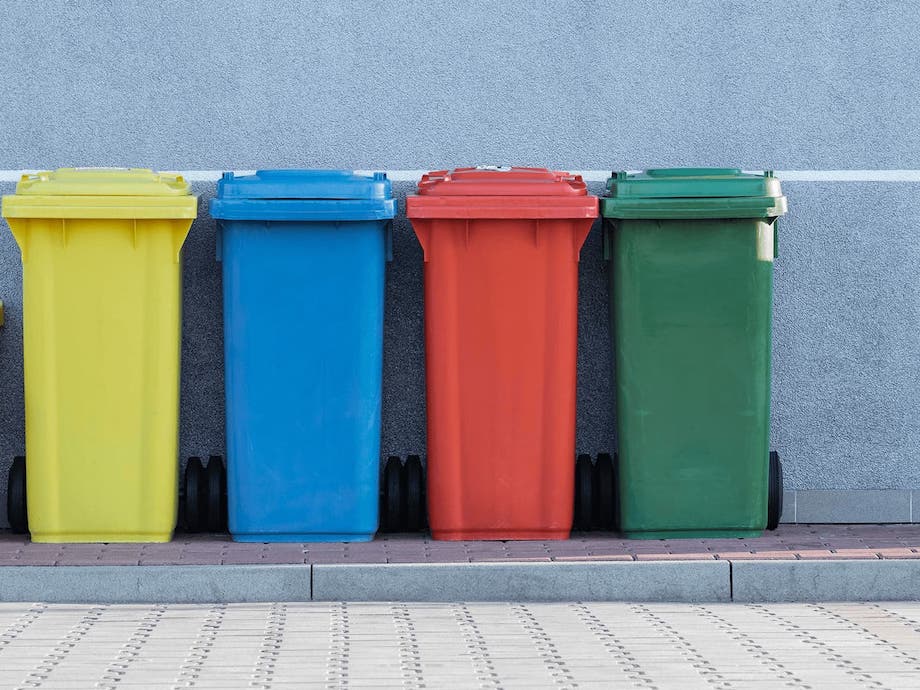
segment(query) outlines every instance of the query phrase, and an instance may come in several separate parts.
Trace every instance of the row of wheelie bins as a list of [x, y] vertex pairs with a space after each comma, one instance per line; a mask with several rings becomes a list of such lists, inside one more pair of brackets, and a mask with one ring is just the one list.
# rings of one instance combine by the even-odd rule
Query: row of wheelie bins
[[[218, 225], [216, 253], [223, 279], [227, 458], [189, 459], [182, 482], [184, 521], [194, 529], [222, 529], [241, 541], [356, 541], [372, 539], [377, 530], [430, 527], [434, 539], [565, 539], [574, 527], [618, 529], [628, 537], [751, 536], [777, 524], [783, 486], [778, 456], [769, 451], [772, 272], [778, 219], [787, 209], [777, 178], [730, 169], [662, 169], [610, 177], [604, 197], [591, 196], [581, 176], [546, 169], [490, 166], [429, 172], [404, 208], [423, 249], [428, 435], [426, 464], [417, 455], [380, 462], [384, 287], [397, 203], [386, 174], [320, 170], [266, 170], [248, 175], [223, 174], [209, 208]], [[25, 175], [1, 207], [22, 254], [27, 457], [16, 458], [9, 475], [8, 510], [12, 526], [43, 542], [169, 541], [179, 508], [178, 445], [182, 248], [198, 206], [182, 176], [142, 170], [61, 169]], [[609, 271], [616, 384], [617, 454], [575, 456], [578, 261], [583, 242], [600, 214]]]

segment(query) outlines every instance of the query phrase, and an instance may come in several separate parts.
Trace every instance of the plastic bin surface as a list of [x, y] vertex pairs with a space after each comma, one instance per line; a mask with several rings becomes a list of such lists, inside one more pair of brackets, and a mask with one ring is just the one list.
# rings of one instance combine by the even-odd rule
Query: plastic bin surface
[[564, 539], [572, 526], [574, 479], [578, 262], [580, 249], [597, 214], [597, 198], [588, 195], [582, 178], [566, 173], [527, 168], [465, 168], [428, 173], [420, 182], [418, 194], [407, 199], [407, 211], [424, 250], [428, 457], [427, 463], [429, 523], [436, 539]]
[[34, 542], [169, 541], [175, 526], [177, 507], [178, 429], [181, 322], [181, 249], [197, 210], [197, 200], [181, 177], [144, 170], [65, 169], [23, 176], [14, 195], [4, 197], [2, 211], [21, 250], [23, 267], [23, 311], [26, 423], [26, 465], [29, 525]]
[[352, 541], [372, 539], [378, 523], [384, 292], [385, 267], [389, 252], [390, 223], [397, 207], [384, 174], [360, 175], [348, 171], [278, 170], [241, 177], [225, 174], [210, 211], [219, 221], [219, 252], [223, 268], [229, 530], [239, 541]]

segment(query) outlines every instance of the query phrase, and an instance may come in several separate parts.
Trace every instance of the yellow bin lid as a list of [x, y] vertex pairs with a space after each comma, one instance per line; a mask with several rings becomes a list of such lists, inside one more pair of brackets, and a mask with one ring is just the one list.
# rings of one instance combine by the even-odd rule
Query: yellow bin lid
[[190, 195], [188, 183], [179, 175], [155, 172], [148, 169], [85, 169], [63, 168], [56, 170], [23, 175], [14, 194], [2, 198], [2, 215], [6, 218], [83, 218], [194, 219], [197, 215], [197, 197]]

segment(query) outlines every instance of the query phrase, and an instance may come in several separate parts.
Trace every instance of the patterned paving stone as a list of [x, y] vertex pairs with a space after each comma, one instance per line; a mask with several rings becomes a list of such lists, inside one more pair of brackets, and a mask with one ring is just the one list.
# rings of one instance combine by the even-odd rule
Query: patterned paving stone
[[0, 685], [7, 687], [57, 688], [185, 687], [462, 688], [727, 688], [920, 687], [920, 604], [758, 605], [453, 603], [449, 604], [347, 603], [308, 604], [73, 606], [0, 604]]

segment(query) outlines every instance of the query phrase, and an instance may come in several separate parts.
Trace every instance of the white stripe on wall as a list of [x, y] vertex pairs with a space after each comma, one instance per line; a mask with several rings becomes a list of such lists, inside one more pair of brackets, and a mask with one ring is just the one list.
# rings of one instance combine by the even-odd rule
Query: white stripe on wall
[[920, 182], [920, 170], [791, 170], [787, 171], [775, 171], [775, 175], [782, 180], [790, 181], [837, 182]]
[[[824, 182], [920, 182], [920, 170], [777, 170], [773, 172], [780, 180], [791, 181]], [[184, 171], [166, 171], [180, 174], [191, 182], [211, 182], [219, 180], [223, 170], [186, 170]], [[388, 177], [394, 181], [418, 181], [428, 170], [386, 170]], [[611, 170], [573, 170], [572, 173], [581, 175], [587, 182], [605, 182], [611, 174]], [[0, 170], [0, 182], [18, 182], [24, 174], [38, 172], [34, 170]], [[253, 170], [235, 170], [235, 174], [252, 174]], [[759, 173], [763, 171], [748, 171]]]

